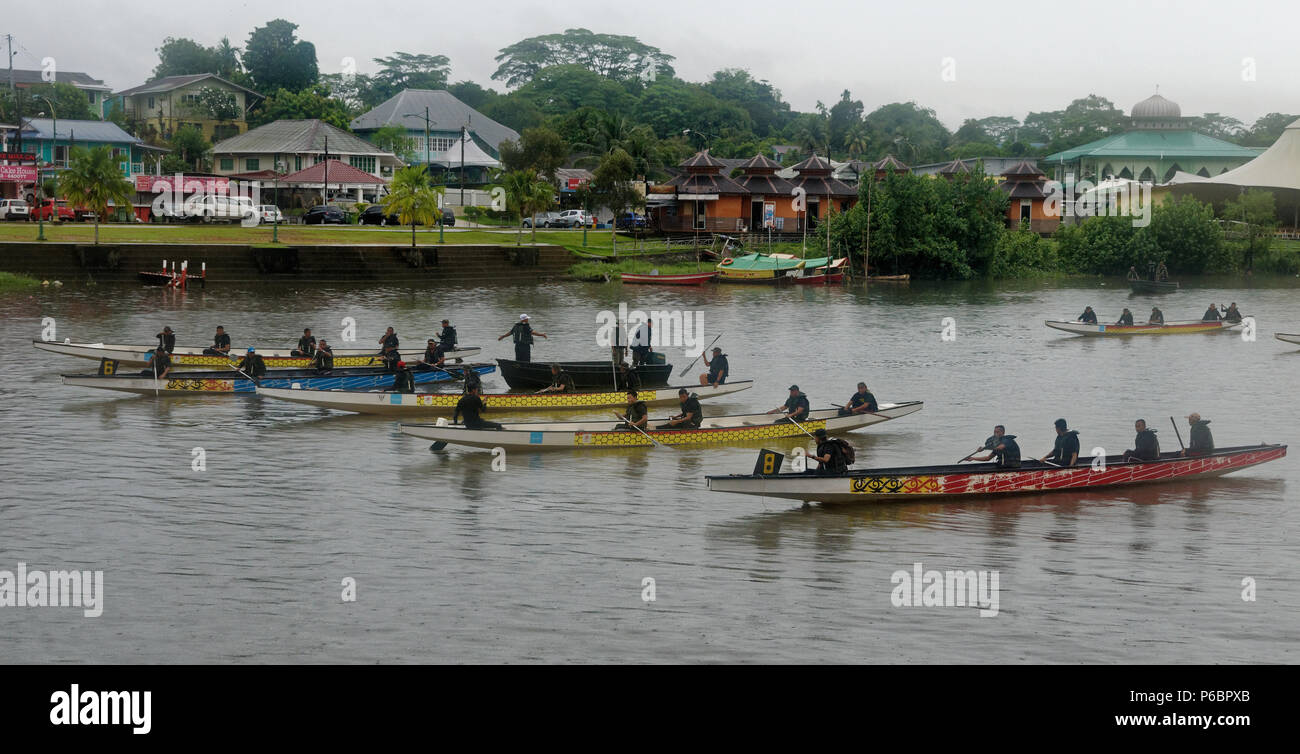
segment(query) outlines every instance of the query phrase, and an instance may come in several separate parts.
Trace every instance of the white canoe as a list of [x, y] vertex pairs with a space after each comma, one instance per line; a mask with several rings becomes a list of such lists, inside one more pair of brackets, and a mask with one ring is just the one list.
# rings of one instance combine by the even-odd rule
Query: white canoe
[[1209, 321], [1169, 321], [1162, 325], [1153, 325], [1137, 324], [1133, 325], [1093, 324], [1076, 321], [1053, 321], [1049, 320], [1044, 322], [1048, 327], [1076, 334], [1088, 336], [1122, 336], [1186, 334], [1224, 332], [1243, 327], [1243, 322]]
[[1296, 344], [1300, 344], [1300, 334], [1275, 333], [1275, 338], [1284, 342]]
[[[403, 394], [389, 391], [367, 392], [336, 390], [260, 388], [256, 391], [263, 397], [324, 408], [367, 414], [418, 416], [437, 415], [452, 415], [462, 393]], [[490, 412], [519, 411], [626, 409], [626, 391], [606, 391], [601, 392], [549, 393], [542, 394], [522, 393], [494, 393], [481, 396]], [[702, 400], [735, 393], [752, 387], [753, 380], [745, 380], [713, 387], [696, 385], [686, 387]], [[678, 405], [678, 387], [641, 390], [637, 397], [649, 406]]]
[[[611, 421], [503, 424], [503, 430], [478, 430], [450, 424], [401, 424], [403, 433], [424, 439], [473, 447], [527, 449], [566, 449], [650, 446], [655, 444], [639, 431], [614, 429], [619, 422]], [[648, 434], [664, 445], [720, 444], [797, 437], [812, 440], [804, 433], [824, 428], [830, 434], [844, 433], [904, 416], [923, 409], [922, 401], [881, 404], [877, 412], [840, 417], [836, 408], [812, 411], [808, 420], [800, 423], [804, 430], [788, 422], [778, 422], [775, 414], [759, 414], [706, 417], [699, 429], [647, 430]], [[665, 422], [666, 418], [652, 418], [648, 424], [653, 427]]]
[[[148, 365], [153, 346], [93, 343], [55, 342], [33, 340], [33, 345], [38, 349], [62, 355], [96, 360], [107, 359], [118, 361], [121, 365], [141, 367]], [[202, 354], [204, 348], [176, 348], [172, 353], [174, 367], [201, 368], [223, 367], [230, 360], [225, 357]], [[377, 347], [362, 348], [333, 348], [335, 368], [378, 365]], [[293, 349], [265, 348], [254, 346], [269, 368], [301, 368], [311, 366], [311, 359], [292, 355]], [[471, 357], [480, 354], [480, 348], [464, 348], [449, 352], [445, 355], [449, 361]], [[231, 348], [231, 355], [237, 359], [246, 352], [247, 347]], [[423, 355], [423, 348], [416, 353]]]

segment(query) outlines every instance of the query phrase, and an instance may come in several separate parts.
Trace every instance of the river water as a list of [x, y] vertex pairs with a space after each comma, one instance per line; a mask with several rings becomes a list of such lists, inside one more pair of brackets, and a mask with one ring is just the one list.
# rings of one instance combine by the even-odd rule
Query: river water
[[[1300, 332], [1299, 280], [1204, 280], [1156, 300], [1100, 283], [939, 284], [779, 290], [730, 286], [683, 290], [573, 283], [491, 288], [221, 286], [181, 294], [131, 285], [52, 289], [0, 299], [3, 429], [0, 433], [0, 568], [103, 570], [103, 614], [92, 619], [76, 608], [0, 606], [0, 662], [773, 662], [970, 663], [1297, 662], [1300, 642], [1296, 493], [1300, 476], [1294, 456], [1214, 481], [972, 502], [827, 507], [708, 492], [703, 475], [752, 470], [755, 447], [512, 453], [498, 472], [488, 451], [453, 448], [435, 454], [388, 418], [347, 415], [245, 396], [143, 397], [62, 386], [58, 374], [93, 371], [94, 362], [36, 352], [29, 343], [53, 317], [57, 339], [145, 343], [165, 324], [187, 345], [204, 344], [221, 323], [236, 342], [291, 345], [305, 325], [334, 341], [346, 316], [356, 319], [358, 341], [374, 341], [389, 324], [412, 346], [450, 316], [466, 346], [484, 346], [484, 359], [513, 356], [509, 341], [496, 342], [522, 311], [550, 338], [534, 346], [535, 360], [603, 358], [594, 340], [596, 312], [618, 307], [703, 312], [709, 339], [721, 331], [735, 378], [756, 378], [755, 388], [705, 405], [706, 413], [739, 413], [776, 407], [796, 381], [818, 407], [845, 401], [862, 378], [882, 401], [925, 400], [924, 411], [850, 435], [860, 467], [955, 462], [1004, 422], [1030, 456], [1050, 450], [1058, 415], [1080, 430], [1083, 450], [1131, 448], [1133, 418], [1148, 418], [1166, 449], [1178, 447], [1168, 417], [1200, 411], [1221, 446], [1296, 440], [1299, 349], [1273, 340], [1273, 331]], [[1095, 341], [1046, 329], [1043, 319], [1072, 319], [1089, 304], [1110, 322], [1128, 305], [1141, 321], [1154, 300], [1171, 319], [1197, 319], [1210, 302], [1236, 302], [1260, 324], [1256, 342], [1224, 334]], [[894, 606], [894, 573], [923, 569], [976, 570], [998, 575], [998, 614], [984, 618], [976, 607]], [[194, 448], [203, 448], [206, 470], [192, 470]], [[355, 580], [355, 601], [342, 599], [346, 579]], [[676, 373], [689, 361], [670, 347]], [[949, 316], [956, 338], [940, 338]]]

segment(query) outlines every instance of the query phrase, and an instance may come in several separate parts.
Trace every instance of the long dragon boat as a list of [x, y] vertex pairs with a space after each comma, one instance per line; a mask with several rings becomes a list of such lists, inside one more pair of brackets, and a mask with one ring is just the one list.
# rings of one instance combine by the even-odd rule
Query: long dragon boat
[[892, 502], [1068, 491], [1190, 480], [1218, 476], [1285, 457], [1287, 446], [1278, 443], [1217, 449], [1209, 454], [1185, 457], [1176, 452], [1162, 454], [1157, 461], [1124, 461], [1122, 456], [1107, 456], [1104, 466], [1094, 469], [1091, 458], [1075, 466], [1062, 467], [1036, 461], [1025, 461], [1020, 468], [1000, 468], [994, 463], [869, 469], [830, 475], [799, 473], [711, 475], [706, 477], [709, 490], [822, 503]]
[[[172, 373], [158, 380], [151, 375], [129, 374], [108, 374], [62, 375], [62, 384], [144, 394], [253, 394], [258, 386], [273, 388], [291, 388], [295, 385], [319, 390], [361, 390], [393, 387], [394, 374], [381, 368], [338, 368], [321, 375], [313, 370], [274, 370], [255, 381], [231, 369], [221, 371]], [[481, 375], [491, 373], [496, 368], [489, 364], [468, 364], [457, 367], [412, 372], [416, 385], [462, 379], [464, 370], [471, 369]]]
[[625, 284], [644, 284], [686, 286], [701, 285], [711, 280], [717, 276], [716, 272], [674, 274], [639, 274], [626, 272], [620, 274], [621, 281]]
[[[538, 389], [552, 384], [551, 362], [540, 361], [524, 362], [506, 359], [496, 359], [502, 377], [512, 389]], [[618, 387], [615, 383], [615, 373], [611, 361], [586, 361], [582, 362], [555, 362], [573, 378], [576, 389], [612, 390]], [[633, 369], [641, 384], [647, 387], [666, 386], [672, 375], [672, 364], [640, 364]]]
[[[260, 387], [256, 392], [263, 397], [354, 413], [409, 416], [452, 415], [462, 393], [437, 393], [403, 394], [390, 391], [364, 392], [316, 389]], [[519, 411], [626, 409], [626, 392], [622, 391], [600, 392], [548, 393], [543, 394], [521, 393], [491, 393], [480, 395], [488, 410], [494, 412]], [[753, 381], [741, 381], [717, 386], [686, 386], [702, 400], [732, 394], [752, 387]], [[639, 390], [638, 398], [649, 406], [678, 405], [677, 387]]]
[[1094, 324], [1077, 321], [1057, 321], [1047, 320], [1044, 324], [1050, 328], [1085, 336], [1123, 336], [1189, 334], [1226, 332], [1242, 327], [1242, 322], [1212, 321], [1173, 321], [1160, 325], [1137, 324], [1133, 325]]
[[1300, 334], [1275, 333], [1275, 338], [1284, 342], [1296, 344], [1300, 344]]
[[879, 411], [840, 417], [837, 409], [823, 409], [810, 412], [809, 418], [798, 425], [774, 420], [773, 414], [758, 414], [705, 417], [700, 428], [668, 429], [652, 429], [667, 419], [649, 419], [650, 428], [642, 432], [632, 429], [617, 429], [618, 421], [504, 424], [501, 430], [475, 429], [449, 424], [401, 424], [401, 431], [409, 435], [438, 442], [484, 448], [545, 449], [573, 449], [653, 446], [657, 442], [664, 445], [703, 445], [758, 441], [794, 437], [810, 439], [806, 433], [824, 428], [829, 434], [844, 433], [911, 414], [922, 409], [922, 401], [880, 404]]
[[[123, 345], [96, 343], [52, 342], [33, 340], [33, 345], [38, 349], [62, 355], [96, 360], [109, 359], [122, 365], [140, 367], [148, 365], [154, 346], [140, 345]], [[224, 356], [205, 355], [202, 348], [177, 348], [171, 354], [174, 368], [201, 368], [224, 367], [233, 360]], [[346, 349], [333, 347], [335, 368], [378, 366], [382, 364], [375, 347]], [[292, 356], [292, 349], [282, 349], [255, 347], [257, 353], [262, 356], [269, 369], [313, 367], [312, 358]], [[480, 348], [465, 348], [447, 352], [447, 360], [458, 360], [478, 355]], [[236, 360], [246, 352], [246, 348], [231, 348], [231, 357]]]

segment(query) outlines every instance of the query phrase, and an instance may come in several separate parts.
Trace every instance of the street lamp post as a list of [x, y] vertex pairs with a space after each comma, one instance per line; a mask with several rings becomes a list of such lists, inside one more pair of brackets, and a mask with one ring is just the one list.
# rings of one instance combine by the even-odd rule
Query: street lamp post
[[285, 164], [280, 162], [275, 162], [273, 166], [274, 180], [274, 194], [275, 214], [273, 217], [273, 243], [278, 243], [278, 223], [280, 215], [280, 209], [278, 205], [278, 181], [285, 168]]
[[[52, 121], [52, 136], [51, 163], [53, 164], [57, 149], [57, 115], [52, 102], [46, 97], [42, 95], [32, 95], [36, 98], [44, 100], [50, 108]], [[52, 192], [51, 215], [52, 223], [57, 218], [57, 170], [53, 174], [55, 188]], [[38, 241], [45, 241], [43, 213], [38, 215]], [[44, 200], [43, 186], [40, 185], [40, 172], [38, 168], [37, 174], [38, 188]], [[18, 130], [21, 134], [21, 122]]]
[[412, 117], [423, 120], [425, 124], [425, 149], [426, 155], [425, 170], [430, 172], [430, 127], [437, 121], [431, 121], [429, 114], [429, 109], [427, 106], [423, 116], [416, 113], [410, 113], [404, 114], [404, 117]]

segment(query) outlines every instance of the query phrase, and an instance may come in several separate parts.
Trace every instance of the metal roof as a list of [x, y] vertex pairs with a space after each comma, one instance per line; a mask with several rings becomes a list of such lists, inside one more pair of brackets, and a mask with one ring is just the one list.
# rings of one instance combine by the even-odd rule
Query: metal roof
[[374, 130], [390, 125], [399, 125], [411, 131], [423, 132], [425, 128], [424, 113], [427, 107], [431, 132], [458, 132], [462, 126], [468, 126], [469, 131], [498, 152], [501, 141], [520, 139], [519, 133], [476, 111], [445, 90], [406, 89], [350, 122], [350, 126], [354, 131]]
[[[102, 80], [95, 79], [84, 72], [64, 71], [55, 71], [55, 82], [70, 84], [80, 89], [89, 89], [107, 91], [111, 91], [111, 87], [107, 86]], [[47, 83], [44, 71], [23, 69], [12, 69], [14, 85], [34, 85]], [[7, 72], [0, 72], [0, 82], [8, 82]]]
[[324, 153], [327, 139], [330, 154], [352, 154], [396, 157], [371, 143], [355, 135], [319, 120], [278, 120], [222, 141], [213, 146], [213, 154], [298, 153]]
[[1052, 163], [1068, 162], [1087, 157], [1107, 158], [1116, 157], [1152, 157], [1171, 158], [1182, 157], [1252, 159], [1258, 155], [1257, 151], [1186, 129], [1165, 130], [1136, 130], [1114, 135], [1048, 156], [1042, 160]]
[[171, 91], [207, 79], [214, 79], [229, 86], [261, 99], [262, 95], [252, 90], [229, 81], [215, 74], [209, 73], [170, 76], [159, 79], [128, 89], [116, 93], [115, 96], [130, 96], [138, 94], [157, 93]]
[[[57, 119], [57, 139], [74, 139], [79, 142], [87, 142], [143, 144], [138, 138], [128, 133], [111, 121]], [[54, 124], [51, 119], [45, 118], [24, 119], [23, 139], [55, 140]]]

